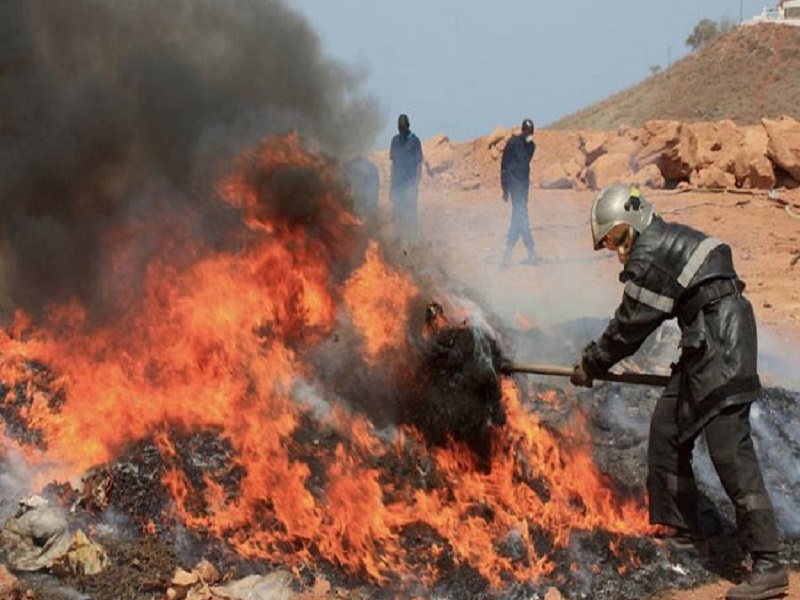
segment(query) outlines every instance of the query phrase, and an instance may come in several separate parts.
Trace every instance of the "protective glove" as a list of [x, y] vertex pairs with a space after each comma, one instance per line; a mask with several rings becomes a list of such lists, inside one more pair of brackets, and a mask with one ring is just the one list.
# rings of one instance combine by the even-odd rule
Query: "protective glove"
[[507, 202], [508, 200], [509, 195], [507, 190], [503, 190], [502, 197], [504, 202]]
[[571, 376], [570, 377], [570, 381], [573, 385], [582, 387], [591, 388], [593, 387], [593, 378], [589, 375], [589, 371], [586, 367], [583, 357], [581, 357], [575, 365]]

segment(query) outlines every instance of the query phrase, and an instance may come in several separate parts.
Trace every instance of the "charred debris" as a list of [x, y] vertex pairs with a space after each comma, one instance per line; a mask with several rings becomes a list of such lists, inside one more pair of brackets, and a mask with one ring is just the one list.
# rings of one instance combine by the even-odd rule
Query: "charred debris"
[[[106, 551], [107, 567], [97, 574], [52, 569], [41, 572], [15, 572], [23, 588], [32, 591], [34, 598], [146, 599], [165, 596], [177, 568], [190, 569], [204, 559], [228, 580], [276, 571], [282, 564], [241, 558], [226, 542], [204, 531], [185, 528], [171, 510], [171, 497], [163, 482], [165, 471], [179, 468], [197, 491], [214, 482], [229, 502], [236, 502], [244, 470], [230, 444], [217, 430], [183, 431], [177, 425], [168, 430], [175, 452], [166, 457], [153, 439], [142, 439], [111, 462], [85, 473], [80, 487], [53, 481], [40, 494], [64, 511], [70, 526], [88, 531]], [[736, 579], [739, 574], [730, 567], [743, 558], [737, 547], [732, 512], [722, 491], [700, 462], [699, 468], [703, 502], [703, 525], [710, 544], [708, 553], [673, 554], [649, 537], [615, 539], [601, 531], [573, 531], [567, 548], [555, 548], [547, 530], [529, 531], [539, 552], [550, 554], [557, 569], [543, 580], [521, 584], [510, 580], [503, 590], [492, 589], [476, 570], [455, 560], [446, 541], [422, 521], [405, 529], [400, 538], [410, 561], [435, 561], [440, 576], [425, 589], [413, 586], [408, 592], [448, 598], [540, 599], [553, 586], [567, 598], [628, 599], [649, 597], [676, 586], [690, 587], [722, 577]], [[505, 422], [498, 369], [504, 358], [496, 340], [473, 328], [447, 322], [440, 305], [430, 303], [425, 310], [425, 329], [417, 347], [415, 367], [399, 407], [400, 422], [412, 425], [422, 434], [420, 440], [410, 439], [401, 454], [388, 453], [374, 458], [385, 479], [409, 488], [446, 490], [455, 484], [436, 470], [428, 449], [454, 440], [465, 444], [475, 453], [477, 469], [491, 469], [491, 449]], [[643, 494], [647, 423], [658, 392], [643, 387], [604, 383], [577, 395], [557, 387], [548, 388], [559, 401], [543, 402], [525, 381], [518, 382], [528, 404], [534, 406], [543, 421], [556, 432], [572, 410], [582, 410], [589, 416], [595, 462], [623, 490]], [[796, 517], [800, 499], [800, 480], [785, 478], [785, 467], [800, 460], [800, 441], [794, 416], [800, 394], [780, 388], [767, 388], [754, 414], [754, 432], [761, 451], [774, 450], [762, 467], [786, 538], [787, 560], [800, 561], [800, 531]], [[21, 379], [0, 382], [0, 412], [7, 435], [23, 445], [40, 446], [46, 442], [26, 417], [32, 394], [45, 394], [54, 414], [67, 399], [47, 366], [30, 360], [14, 369]], [[342, 571], [319, 555], [313, 568], [296, 570], [287, 587], [296, 592], [313, 587], [316, 581], [328, 581], [347, 598], [393, 598], [403, 582], [382, 587]], [[309, 466], [312, 493], [320, 494], [325, 485], [321, 460], [339, 443], [347, 443], [331, 431], [321, 431], [311, 416], [304, 418], [291, 439], [290, 457]], [[512, 331], [511, 345], [523, 354], [545, 343], [551, 354], [570, 354], [586, 335], [570, 324], [562, 331]], [[529, 561], [525, 546], [510, 533], [497, 550], [513, 564]], [[519, 484], [536, 487], [546, 500], [547, 490], [533, 473]], [[208, 509], [200, 496], [186, 505], [197, 516]], [[473, 515], [490, 523], [494, 514], [476, 503]], [[9, 499], [0, 504], [5, 519], [16, 509]], [[646, 355], [651, 358], [665, 340], [654, 340]], [[10, 470], [8, 455], [1, 458], [0, 471]], [[429, 552], [435, 544], [445, 550], [434, 557]], [[2, 556], [8, 565], [8, 546]]]

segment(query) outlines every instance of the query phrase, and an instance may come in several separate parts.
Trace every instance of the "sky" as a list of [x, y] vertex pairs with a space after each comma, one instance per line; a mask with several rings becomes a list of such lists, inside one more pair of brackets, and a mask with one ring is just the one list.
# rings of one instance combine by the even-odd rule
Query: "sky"
[[386, 147], [396, 130], [397, 114], [408, 113], [413, 131], [424, 140], [440, 132], [457, 141], [468, 140], [489, 133], [499, 124], [509, 128], [530, 116], [540, 128], [649, 77], [653, 66], [664, 68], [689, 53], [685, 41], [702, 17], [718, 21], [725, 17], [737, 22], [760, 13], [765, 6], [775, 6], [778, 0], [605, 0], [574, 0], [568, 3], [527, 0], [406, 0], [397, 3], [385, 0], [286, 0], [305, 16], [319, 34], [324, 53], [364, 75], [363, 88], [378, 100], [384, 124], [375, 141], [374, 148]]

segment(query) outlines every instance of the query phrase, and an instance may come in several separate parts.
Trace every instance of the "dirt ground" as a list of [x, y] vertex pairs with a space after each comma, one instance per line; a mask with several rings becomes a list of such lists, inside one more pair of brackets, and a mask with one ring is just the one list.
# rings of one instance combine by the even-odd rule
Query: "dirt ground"
[[[621, 296], [622, 287], [617, 280], [619, 265], [611, 252], [593, 252], [588, 219], [594, 192], [531, 190], [530, 217], [541, 264], [530, 266], [521, 263], [526, 251], [519, 241], [512, 264], [506, 269], [499, 267], [511, 208], [502, 201], [498, 190], [463, 191], [429, 185], [420, 192], [420, 227], [423, 247], [438, 260], [451, 278], [470, 290], [471, 295], [509, 323], [546, 325], [585, 316], [610, 317]], [[665, 219], [683, 222], [730, 243], [738, 273], [747, 284], [747, 295], [753, 304], [759, 324], [762, 379], [771, 384], [784, 385], [797, 389], [800, 384], [800, 358], [796, 355], [800, 336], [800, 260], [800, 217], [794, 217], [763, 192], [753, 194], [651, 191], [645, 194]], [[703, 588], [672, 593], [667, 600], [720, 600], [731, 583], [724, 581]], [[789, 598], [800, 599], [800, 572], [792, 572]], [[779, 198], [800, 204], [800, 192], [782, 192]]]

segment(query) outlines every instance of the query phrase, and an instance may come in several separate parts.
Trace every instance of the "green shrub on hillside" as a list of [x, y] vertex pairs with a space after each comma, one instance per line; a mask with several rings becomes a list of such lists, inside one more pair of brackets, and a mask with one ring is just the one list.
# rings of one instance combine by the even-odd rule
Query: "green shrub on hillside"
[[701, 19], [695, 26], [692, 32], [685, 41], [686, 44], [693, 52], [702, 47], [720, 35], [728, 32], [734, 29], [736, 25], [730, 18], [724, 17], [718, 22], [705, 18]]

